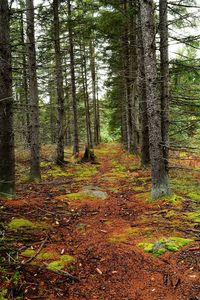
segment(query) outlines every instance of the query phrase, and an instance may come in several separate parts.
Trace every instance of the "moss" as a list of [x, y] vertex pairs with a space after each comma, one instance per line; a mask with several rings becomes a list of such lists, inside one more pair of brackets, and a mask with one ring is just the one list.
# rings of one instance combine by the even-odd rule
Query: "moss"
[[167, 252], [168, 251], [178, 251], [178, 250], [192, 241], [191, 239], [187, 239], [178, 237], [171, 237], [169, 238], [164, 238], [157, 241], [148, 243], [149, 242], [139, 243], [138, 245], [139, 247], [144, 249], [145, 252], [154, 254], [155, 256], [159, 256]]
[[56, 256], [59, 256], [54, 252], [46, 251], [48, 252], [43, 252], [39, 253], [39, 256], [38, 254], [37, 259], [42, 260], [48, 260], [55, 259]]
[[59, 260], [53, 261], [52, 262], [48, 264], [47, 268], [50, 270], [54, 271], [58, 271], [64, 268], [70, 264], [71, 263], [75, 261], [74, 257], [71, 256], [66, 254], [67, 255], [62, 255]]
[[193, 212], [189, 212], [186, 214], [186, 218], [192, 221], [199, 223], [200, 221], [200, 210], [198, 210]]
[[173, 210], [171, 210], [167, 212], [165, 217], [168, 218], [174, 217], [176, 214], [177, 213]]
[[47, 269], [51, 270], [52, 271], [57, 271], [63, 269], [65, 267], [65, 263], [64, 262], [60, 260], [55, 260], [57, 261], [54, 261], [50, 263], [47, 265]]
[[47, 167], [51, 165], [51, 162], [46, 161], [42, 161], [40, 164], [41, 169], [42, 168]]
[[82, 166], [78, 166], [74, 171], [74, 180], [77, 181], [87, 180], [96, 175], [98, 171], [98, 170], [97, 166], [89, 165], [85, 166], [81, 165]]
[[162, 197], [159, 199], [156, 200], [160, 200], [171, 203], [173, 205], [179, 205], [184, 200], [181, 196], [174, 194], [170, 194], [172, 195]]
[[5, 299], [6, 294], [7, 296], [8, 290], [4, 288], [0, 290], [0, 300], [6, 300], [9, 298], [6, 297]]
[[35, 255], [36, 253], [36, 251], [32, 249], [26, 249], [25, 251], [21, 252], [21, 255], [27, 257], [31, 257]]
[[110, 237], [108, 241], [109, 241], [109, 243], [113, 244], [120, 243], [124, 242], [131, 238], [133, 236], [135, 236], [139, 234], [140, 229], [136, 228], [128, 227], [130, 228], [127, 228], [121, 233], [114, 234], [114, 235]]
[[52, 168], [47, 171], [45, 171], [45, 173], [44, 177], [48, 177], [46, 178], [51, 177], [55, 178], [58, 177], [69, 177], [73, 176], [73, 173], [70, 173], [68, 169], [67, 168], [65, 169], [64, 167], [52, 166], [50, 167]]
[[14, 220], [13, 218], [9, 224], [8, 223], [8, 228], [11, 229], [18, 229], [24, 227], [34, 228], [38, 227], [38, 224], [34, 223], [29, 220], [21, 218], [20, 219], [16, 218], [14, 218]]
[[75, 258], [72, 256], [67, 254], [65, 255], [60, 256], [60, 260], [63, 262], [67, 263], [67, 264], [71, 263], [75, 261]]
[[186, 195], [193, 200], [195, 200], [200, 201], [200, 193], [195, 193], [193, 192]]

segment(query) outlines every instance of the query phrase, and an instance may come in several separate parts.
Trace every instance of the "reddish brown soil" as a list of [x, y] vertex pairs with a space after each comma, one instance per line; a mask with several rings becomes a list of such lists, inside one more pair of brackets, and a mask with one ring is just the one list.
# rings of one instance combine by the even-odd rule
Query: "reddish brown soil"
[[[117, 152], [102, 154], [99, 158], [101, 164], [98, 174], [86, 181], [68, 183], [69, 189], [74, 192], [78, 191], [81, 186], [94, 185], [99, 187], [108, 192], [109, 196], [107, 200], [85, 201], [61, 201], [56, 198], [64, 193], [59, 190], [59, 179], [62, 183], [65, 178], [59, 178], [56, 185], [52, 182], [38, 185], [26, 184], [18, 186], [18, 199], [10, 201], [0, 200], [2, 222], [8, 223], [12, 217], [26, 218], [33, 221], [44, 221], [51, 225], [47, 229], [6, 232], [5, 236], [9, 241], [1, 251], [1, 256], [6, 258], [2, 261], [2, 266], [6, 269], [7, 275], [2, 270], [0, 283], [2, 288], [8, 288], [8, 299], [46, 299], [93, 300], [91, 299], [106, 300], [200, 300], [199, 261], [200, 248], [197, 241], [175, 253], [167, 253], [159, 257], [148, 254], [138, 247], [137, 243], [144, 239], [142, 231], [146, 226], [151, 226], [153, 236], [173, 235], [175, 230], [162, 216], [156, 223], [151, 218], [155, 212], [159, 212], [160, 206], [166, 207], [170, 204], [152, 204], [139, 197], [140, 192], [133, 190], [134, 177], [149, 177], [149, 172], [140, 170], [134, 171], [129, 171], [129, 179], [119, 177], [114, 183], [102, 180], [103, 175], [111, 170], [113, 160], [123, 155], [123, 151], [117, 147]], [[74, 269], [64, 269], [74, 277], [70, 277], [65, 273], [50, 272], [46, 268], [46, 262], [23, 264], [27, 259], [20, 256], [18, 261], [8, 261], [8, 252], [11, 253], [11, 249], [17, 249], [20, 254], [20, 249], [25, 249], [31, 246], [37, 250], [42, 245], [42, 249], [50, 249], [59, 253], [63, 251], [75, 257]], [[142, 229], [140, 234], [120, 243], [110, 243], [109, 239], [113, 234], [122, 233], [123, 229], [129, 227]], [[20, 274], [20, 279], [16, 282], [12, 277], [17, 270]], [[108, 187], [120, 187], [119, 192], [112, 192]], [[148, 181], [142, 186], [148, 191], [150, 187]], [[140, 219], [148, 215], [148, 220], [142, 223]], [[181, 231], [182, 237], [186, 236]]]

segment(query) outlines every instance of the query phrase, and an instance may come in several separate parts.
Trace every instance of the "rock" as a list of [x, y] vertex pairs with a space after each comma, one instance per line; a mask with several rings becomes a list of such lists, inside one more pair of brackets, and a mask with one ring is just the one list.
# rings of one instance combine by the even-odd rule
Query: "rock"
[[88, 189], [83, 189], [81, 192], [81, 193], [89, 196], [90, 197], [96, 198], [104, 200], [108, 198], [108, 196], [107, 192], [104, 192], [100, 190]]

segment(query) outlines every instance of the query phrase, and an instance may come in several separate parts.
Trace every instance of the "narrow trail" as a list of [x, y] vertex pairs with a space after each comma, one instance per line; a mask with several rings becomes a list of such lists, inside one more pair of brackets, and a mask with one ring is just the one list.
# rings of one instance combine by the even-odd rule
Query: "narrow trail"
[[[10, 288], [23, 299], [59, 299], [80, 300], [84, 299], [113, 300], [177, 300], [182, 299], [192, 300], [199, 299], [199, 261], [197, 257], [199, 253], [199, 245], [194, 242], [176, 252], [168, 252], [158, 257], [146, 252], [139, 246], [140, 243], [171, 236], [188, 237], [181, 229], [185, 221], [166, 217], [173, 207], [170, 202], [164, 201], [153, 202], [147, 201], [150, 188], [150, 171], [140, 169], [138, 158], [126, 154], [119, 145], [113, 144], [99, 147], [95, 151], [99, 164], [71, 165], [58, 169], [47, 164], [43, 165], [44, 185], [21, 184], [18, 191], [19, 199], [7, 201], [1, 199], [1, 207], [2, 223], [7, 224], [4, 237], [8, 245], [2, 250], [2, 257], [6, 256], [12, 246], [15, 250], [13, 254], [13, 264], [3, 260], [5, 269], [14, 274], [19, 270], [20, 276], [17, 282], [10, 279]], [[12, 218], [30, 220], [34, 226], [11, 226]], [[3, 276], [0, 282], [2, 287], [7, 288]], [[180, 212], [182, 207], [176, 207]], [[195, 238], [195, 228], [194, 235], [189, 238]], [[181, 221], [181, 227], [177, 220]], [[30, 263], [25, 262], [31, 259]]]

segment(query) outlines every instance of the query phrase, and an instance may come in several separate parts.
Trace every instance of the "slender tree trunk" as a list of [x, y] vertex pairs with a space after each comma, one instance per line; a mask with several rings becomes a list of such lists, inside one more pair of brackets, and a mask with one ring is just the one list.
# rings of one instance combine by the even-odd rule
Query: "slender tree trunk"
[[[124, 85], [125, 103], [126, 123], [126, 127], [127, 135], [126, 133], [127, 139], [127, 143], [126, 148], [128, 152], [131, 152], [131, 148], [132, 130], [132, 117], [131, 96], [131, 92], [130, 71], [130, 56], [129, 39], [128, 24], [126, 24], [124, 30], [122, 38], [122, 42], [123, 60], [123, 67]], [[127, 16], [127, 0], [124, 0], [123, 7], [125, 15]]]
[[71, 75], [72, 95], [72, 99], [73, 119], [73, 139], [74, 137], [73, 146], [73, 154], [76, 155], [79, 153], [79, 144], [78, 127], [77, 108], [76, 88], [75, 75], [75, 68], [74, 51], [73, 38], [72, 23], [72, 19], [71, 2], [72, 1], [68, 0], [68, 18], [69, 16], [68, 25], [69, 34], [70, 54], [70, 63]]
[[54, 77], [50, 70], [49, 72], [48, 79], [48, 88], [50, 103], [49, 102], [50, 110], [50, 123], [51, 139], [51, 143], [54, 144], [56, 143], [57, 137], [57, 116], [55, 108], [56, 104], [56, 99], [54, 81]]
[[23, 82], [24, 100], [26, 116], [26, 135], [25, 133], [26, 138], [26, 142], [29, 146], [30, 144], [30, 121], [29, 106], [28, 91], [27, 72], [26, 53], [26, 49], [24, 33], [24, 26], [23, 15], [23, 11], [21, 14], [21, 29], [20, 27], [21, 33], [21, 39], [23, 55], [22, 61], [23, 65]]
[[37, 74], [36, 71], [36, 60], [35, 39], [34, 16], [34, 9], [33, 0], [26, 0], [26, 8], [27, 30], [27, 47], [28, 67], [29, 83], [30, 105], [30, 121], [31, 153], [31, 158], [30, 179], [36, 180], [41, 179], [40, 166], [40, 156], [39, 133], [39, 110], [38, 101], [39, 103], [38, 94]]
[[129, 66], [130, 86], [130, 98], [131, 120], [131, 142], [130, 151], [133, 153], [138, 153], [139, 131], [139, 118], [138, 120], [139, 112], [139, 100], [137, 88], [137, 73], [138, 69], [137, 44], [137, 35], [136, 16], [133, 12], [134, 7], [135, 3], [133, 3], [133, 0], [129, 0], [128, 6], [129, 8], [129, 44], [128, 42], [129, 48], [129, 53], [130, 59], [129, 57], [130, 62]]
[[90, 52], [90, 66], [91, 70], [92, 86], [93, 103], [94, 117], [94, 144], [97, 145], [100, 143], [99, 130], [100, 132], [99, 126], [100, 128], [99, 119], [97, 98], [96, 79], [96, 75], [95, 56], [95, 48], [93, 44], [93, 40], [90, 40], [90, 46], [89, 44]]
[[168, 15], [167, 0], [160, 0], [159, 3], [159, 12], [160, 22], [159, 26], [160, 32], [160, 58], [161, 62], [160, 64], [161, 86], [161, 106], [162, 128], [162, 136], [163, 150], [163, 154], [165, 162], [165, 167], [167, 172], [168, 170], [168, 165], [169, 143], [169, 68], [168, 45]]
[[92, 132], [91, 127], [90, 106], [89, 103], [88, 82], [87, 75], [87, 70], [86, 51], [85, 46], [84, 44], [82, 48], [81, 46], [80, 52], [82, 53], [82, 57], [81, 59], [82, 63], [81, 65], [82, 75], [82, 79], [84, 98], [85, 111], [86, 121], [87, 141], [87, 144], [89, 149], [93, 148]]
[[12, 94], [11, 65], [10, 35], [9, 24], [9, 15], [8, 0], [1, 0], [0, 5], [0, 196], [15, 196], [15, 167], [14, 144], [13, 121], [13, 98]]
[[152, 178], [152, 197], [157, 198], [169, 194], [170, 190], [168, 180], [168, 175], [166, 171], [165, 166], [162, 148], [161, 116], [161, 107], [158, 95], [157, 73], [156, 62], [155, 34], [154, 20], [153, 5], [153, 1], [149, 0], [140, 0], [140, 9], [142, 24], [142, 32], [144, 52], [144, 64], [146, 80], [146, 90], [148, 90], [147, 97], [147, 110], [148, 114], [149, 134], [150, 156], [151, 160]]
[[149, 132], [148, 125], [147, 104], [147, 99], [146, 84], [145, 80], [144, 59], [144, 51], [142, 39], [142, 35], [140, 13], [137, 18], [138, 22], [138, 33], [137, 37], [138, 47], [138, 86], [140, 106], [141, 122], [141, 167], [145, 167], [149, 166], [150, 162], [149, 149]]
[[62, 57], [60, 47], [60, 27], [59, 16], [58, 12], [59, 0], [54, 0], [53, 3], [54, 25], [54, 46], [55, 50], [56, 72], [56, 86], [57, 94], [58, 116], [58, 127], [57, 148], [57, 155], [56, 160], [57, 164], [63, 164], [64, 160], [64, 137], [65, 133], [64, 122], [65, 118], [64, 113], [65, 115], [64, 104], [64, 97], [63, 80], [62, 59]]

